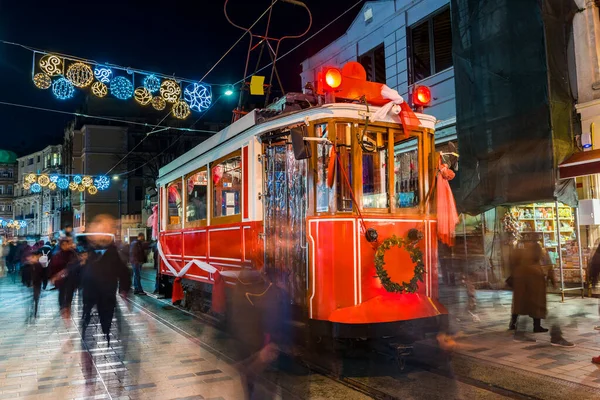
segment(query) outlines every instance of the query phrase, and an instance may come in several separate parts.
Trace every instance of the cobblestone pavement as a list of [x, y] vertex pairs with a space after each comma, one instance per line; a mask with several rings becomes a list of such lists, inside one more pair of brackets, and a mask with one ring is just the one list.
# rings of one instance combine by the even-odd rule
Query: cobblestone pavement
[[[191, 338], [160, 317], [161, 307], [156, 308], [156, 314], [139, 307], [139, 297], [133, 298], [134, 302], [120, 300], [112, 325], [110, 345], [105, 339], [94, 316], [83, 340], [79, 322], [81, 308], [76, 297], [71, 320], [64, 320], [58, 316], [57, 290], [42, 291], [38, 319], [31, 317], [32, 297], [31, 290], [14, 281], [13, 277], [0, 275], [0, 399], [88, 399], [201, 399], [220, 400], [243, 399], [241, 381], [231, 359], [203, 344], [200, 339]], [[324, 384], [319, 386], [348, 400], [369, 398], [326, 379]], [[149, 297], [144, 301], [158, 303], [155, 299]], [[323, 395], [310, 398], [330, 398]]]
[[442, 302], [448, 307], [451, 317], [451, 322], [456, 330], [460, 331], [464, 336], [459, 342], [468, 345], [459, 351], [463, 355], [488, 362], [510, 367], [595, 388], [600, 388], [600, 366], [591, 363], [592, 357], [600, 355], [600, 331], [594, 330], [594, 326], [600, 325], [598, 312], [599, 300], [595, 298], [567, 297], [565, 302], [561, 304], [559, 295], [548, 295], [548, 320], [542, 322], [548, 329], [555, 321], [560, 325], [565, 338], [577, 345], [573, 348], [556, 347], [551, 345], [549, 334], [539, 333], [533, 334], [531, 318], [527, 318], [528, 337], [537, 339], [536, 343], [514, 342], [512, 333], [507, 330], [510, 317], [512, 292], [508, 291], [478, 291], [476, 317], [471, 316], [466, 308], [467, 298], [464, 288], [442, 289]]

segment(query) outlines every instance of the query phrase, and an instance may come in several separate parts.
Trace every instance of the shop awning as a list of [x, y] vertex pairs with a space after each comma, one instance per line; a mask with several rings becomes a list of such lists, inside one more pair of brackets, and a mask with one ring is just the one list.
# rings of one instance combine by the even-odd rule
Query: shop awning
[[560, 179], [565, 179], [572, 178], [600, 173], [600, 149], [598, 150], [594, 150], [574, 153], [559, 165], [559, 173]]

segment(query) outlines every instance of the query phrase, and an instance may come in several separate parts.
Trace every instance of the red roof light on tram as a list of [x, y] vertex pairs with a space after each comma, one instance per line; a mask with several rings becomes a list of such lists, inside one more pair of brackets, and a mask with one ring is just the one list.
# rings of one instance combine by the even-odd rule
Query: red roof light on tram
[[342, 83], [342, 75], [339, 69], [335, 68], [329, 68], [325, 73], [325, 81], [329, 88], [334, 89], [339, 88]]
[[430, 89], [426, 86], [416, 86], [413, 92], [413, 104], [417, 106], [429, 106], [431, 102], [431, 93]]

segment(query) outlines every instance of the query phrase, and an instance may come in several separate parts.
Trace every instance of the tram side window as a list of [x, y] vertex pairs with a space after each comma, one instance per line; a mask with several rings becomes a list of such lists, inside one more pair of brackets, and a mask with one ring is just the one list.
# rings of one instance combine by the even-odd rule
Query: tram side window
[[405, 208], [414, 207], [419, 204], [419, 171], [418, 148], [418, 138], [412, 138], [410, 139], [395, 143], [394, 148], [394, 171], [395, 179], [394, 200], [396, 208]]
[[208, 173], [206, 169], [194, 173], [187, 178], [187, 192], [186, 215], [186, 222], [191, 222], [203, 220], [207, 219], [207, 199], [208, 177]]
[[410, 139], [395, 143], [394, 148], [394, 169], [395, 181], [394, 200], [396, 208], [405, 208], [414, 207], [419, 204], [419, 171], [418, 148], [418, 138], [412, 138]]
[[174, 228], [176, 224], [177, 225], [181, 223], [182, 211], [182, 184], [181, 179], [177, 179], [169, 184], [167, 187], [168, 199], [168, 224]]
[[388, 148], [387, 132], [368, 132], [363, 133], [361, 146], [363, 151], [362, 160], [363, 174], [362, 172], [363, 208], [388, 208], [388, 170], [387, 166]]
[[[333, 190], [329, 188], [327, 183], [328, 167], [331, 148], [327, 144], [317, 143], [317, 175], [316, 212], [328, 212], [330, 209], [330, 204], [333, 194]], [[315, 133], [317, 137], [324, 138], [329, 138], [328, 131], [328, 124], [319, 124], [315, 126]]]
[[351, 193], [352, 189], [350, 185], [352, 181], [352, 159], [351, 136], [351, 123], [338, 123], [336, 126], [336, 148], [339, 154], [341, 164], [344, 168], [345, 174], [339, 170], [339, 164], [336, 176], [337, 206], [337, 211], [352, 211], [353, 207], [352, 197]]
[[241, 214], [240, 200], [242, 171], [242, 167], [241, 156], [238, 155], [227, 159], [212, 167], [213, 193], [213, 217], [223, 217]]

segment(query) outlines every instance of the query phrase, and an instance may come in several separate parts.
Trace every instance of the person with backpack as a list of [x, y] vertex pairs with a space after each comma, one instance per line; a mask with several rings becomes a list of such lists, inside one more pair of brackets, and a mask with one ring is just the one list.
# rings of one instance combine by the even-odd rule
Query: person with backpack
[[141, 273], [142, 265], [147, 261], [145, 240], [145, 236], [143, 233], [139, 233], [136, 240], [130, 244], [130, 253], [129, 251], [130, 260], [133, 270], [133, 278], [134, 294], [140, 295], [144, 295], [146, 294], [143, 289], [141, 283]]
[[48, 272], [48, 268], [50, 255], [52, 250], [48, 242], [47, 244], [39, 248], [39, 258], [38, 262], [39, 262], [42, 268], [42, 289], [46, 291], [49, 276]]

